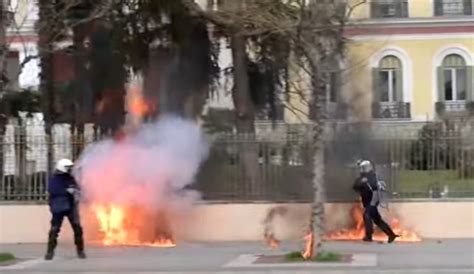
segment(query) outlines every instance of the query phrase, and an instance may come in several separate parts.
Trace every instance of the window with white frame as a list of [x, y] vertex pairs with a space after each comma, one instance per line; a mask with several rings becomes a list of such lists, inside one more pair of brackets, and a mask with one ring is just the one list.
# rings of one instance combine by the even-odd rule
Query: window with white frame
[[451, 54], [444, 58], [440, 71], [441, 99], [444, 101], [464, 101], [467, 99], [468, 73], [468, 69], [465, 60], [460, 56], [456, 54]]
[[391, 55], [383, 58], [380, 62], [378, 68], [374, 69], [373, 75], [374, 83], [374, 95], [375, 101], [382, 102], [398, 102], [403, 101], [402, 70], [402, 66], [401, 61], [396, 57]]

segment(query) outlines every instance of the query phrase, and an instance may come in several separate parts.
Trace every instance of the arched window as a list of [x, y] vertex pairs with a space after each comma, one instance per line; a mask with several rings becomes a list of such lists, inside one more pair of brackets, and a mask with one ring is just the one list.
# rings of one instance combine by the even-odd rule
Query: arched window
[[472, 74], [472, 67], [468, 67], [465, 60], [460, 55], [454, 54], [450, 54], [444, 58], [441, 67], [438, 68], [438, 83], [439, 97], [440, 101], [463, 101], [471, 99], [472, 81], [472, 77], [468, 77]]
[[379, 63], [378, 68], [374, 68], [373, 75], [373, 82], [374, 102], [403, 102], [403, 93], [402, 64], [400, 60], [394, 56], [390, 55], [383, 58]]

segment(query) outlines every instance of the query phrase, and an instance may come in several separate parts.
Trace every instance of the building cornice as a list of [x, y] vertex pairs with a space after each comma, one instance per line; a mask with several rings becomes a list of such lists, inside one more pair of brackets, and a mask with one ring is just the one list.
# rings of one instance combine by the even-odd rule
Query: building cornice
[[430, 26], [455, 26], [474, 25], [474, 16], [453, 16], [445, 17], [439, 16], [441, 17], [425, 17], [393, 18], [368, 19], [354, 20], [349, 21], [348, 26], [351, 27], [371, 26], [384, 27], [393, 27], [402, 26], [406, 27], [413, 26], [411, 27]]
[[394, 24], [387, 26], [382, 24], [376, 25], [366, 25], [348, 26], [345, 30], [345, 35], [350, 38], [359, 37], [371, 37], [384, 36], [405, 35], [414, 36], [414, 37], [423, 35], [427, 36], [440, 35], [465, 35], [469, 36], [474, 34], [474, 21], [469, 24], [447, 25], [449, 24], [423, 24], [401, 25]]

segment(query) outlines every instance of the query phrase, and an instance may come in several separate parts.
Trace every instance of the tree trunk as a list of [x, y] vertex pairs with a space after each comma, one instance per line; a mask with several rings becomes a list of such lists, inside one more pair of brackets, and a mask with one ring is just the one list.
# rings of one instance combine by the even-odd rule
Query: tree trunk
[[312, 180], [313, 192], [313, 201], [311, 206], [310, 229], [314, 237], [313, 246], [313, 255], [315, 256], [321, 251], [322, 245], [322, 241], [324, 234], [324, 203], [325, 199], [324, 178], [325, 167], [324, 154], [324, 123], [315, 123], [313, 130], [313, 160]]
[[[45, 128], [47, 148], [47, 164], [48, 172], [53, 171], [54, 151], [52, 129], [55, 119], [55, 98], [53, 78], [53, 43], [52, 39], [56, 30], [51, 22], [53, 18], [54, 5], [48, 0], [39, 0], [38, 4], [39, 8], [39, 33], [38, 48], [40, 60], [40, 66], [41, 70], [40, 77], [40, 90], [44, 95], [43, 111], [45, 123]], [[46, 26], [50, 26], [50, 28], [44, 27]]]
[[14, 132], [15, 152], [15, 161], [18, 174], [18, 180], [16, 187], [15, 186], [17, 197], [20, 199], [29, 200], [29, 192], [27, 175], [26, 164], [27, 141], [26, 134], [26, 125], [23, 121], [19, 116], [17, 126], [16, 124]]
[[2, 101], [2, 97], [6, 91], [4, 89], [5, 85], [3, 75], [5, 75], [6, 70], [5, 68], [6, 62], [6, 58], [8, 51], [6, 36], [6, 27], [7, 23], [4, 16], [5, 12], [4, 0], [0, 4], [0, 184], [3, 180], [4, 174], [4, 136], [8, 119], [6, 111], [6, 107]]
[[322, 251], [323, 239], [325, 230], [324, 228], [325, 222], [324, 218], [325, 188], [325, 184], [324, 180], [325, 176], [325, 141], [324, 143], [325, 120], [324, 105], [326, 98], [326, 88], [319, 71], [318, 68], [313, 68], [312, 71], [313, 96], [315, 111], [314, 123], [312, 130], [312, 140], [313, 166], [312, 175], [313, 199], [311, 207], [310, 230], [313, 236], [312, 249], [312, 257], [317, 255]]
[[[4, 174], [4, 148], [5, 146], [4, 141], [5, 131], [6, 133], [7, 117], [2, 113], [0, 113], [0, 184], [3, 180]], [[1, 107], [1, 103], [0, 105]]]
[[84, 139], [84, 132], [85, 120], [89, 113], [89, 109], [87, 107], [87, 100], [89, 89], [86, 65], [87, 61], [86, 54], [86, 49], [84, 45], [84, 41], [86, 36], [87, 24], [80, 24], [73, 28], [74, 65], [74, 76], [75, 74], [73, 95], [75, 99], [73, 114], [73, 121], [71, 121], [71, 144], [72, 158], [75, 159], [79, 156], [83, 149], [84, 145], [82, 142]]
[[258, 147], [255, 143], [255, 125], [254, 120], [255, 108], [251, 98], [249, 83], [249, 78], [247, 69], [246, 40], [244, 37], [234, 34], [231, 38], [231, 46], [233, 61], [233, 75], [234, 85], [232, 94], [236, 115], [236, 125], [238, 133], [245, 138], [249, 138], [248, 142], [242, 142], [243, 146], [240, 150], [240, 157], [244, 172], [245, 178], [247, 184], [246, 189], [251, 197], [259, 194], [259, 180]]
[[236, 35], [231, 36], [231, 45], [233, 61], [233, 76], [234, 80], [233, 97], [233, 101], [235, 106], [237, 118], [237, 130], [241, 133], [255, 134], [254, 116], [254, 107], [250, 93], [249, 80], [246, 63], [247, 59], [246, 52], [246, 42], [244, 37]]

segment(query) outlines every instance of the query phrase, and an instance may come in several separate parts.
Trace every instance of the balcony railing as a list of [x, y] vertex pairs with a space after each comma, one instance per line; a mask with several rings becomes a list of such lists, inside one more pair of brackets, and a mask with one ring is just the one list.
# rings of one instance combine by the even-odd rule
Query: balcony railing
[[453, 15], [451, 16], [462, 15], [472, 15], [473, 13], [473, 5], [472, 0], [435, 0], [434, 3], [435, 16], [448, 16]]
[[408, 0], [376, 0], [371, 2], [371, 18], [404, 18], [408, 17]]
[[373, 118], [378, 119], [407, 119], [411, 118], [410, 107], [410, 103], [400, 102], [378, 102], [373, 104], [372, 114]]
[[[348, 114], [348, 108], [346, 104], [333, 102], [328, 102], [328, 103], [324, 105], [324, 109], [323, 110], [326, 117], [326, 119], [333, 120], [343, 120], [347, 118]], [[310, 108], [309, 118], [314, 121], [316, 113], [314, 109]]]
[[464, 101], [449, 101], [445, 102], [437, 102], [436, 105], [436, 111], [438, 115], [443, 116], [459, 116], [474, 114], [474, 102]]

